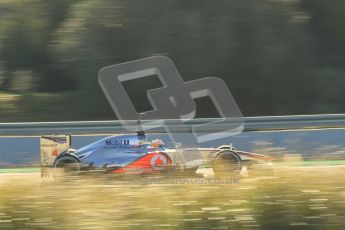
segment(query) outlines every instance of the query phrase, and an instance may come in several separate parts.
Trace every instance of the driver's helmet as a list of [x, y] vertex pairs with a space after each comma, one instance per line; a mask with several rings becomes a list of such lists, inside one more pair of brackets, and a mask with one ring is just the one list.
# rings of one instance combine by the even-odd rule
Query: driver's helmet
[[165, 144], [162, 140], [158, 139], [153, 140], [151, 142], [151, 146], [156, 147], [161, 147], [165, 145]]
[[138, 148], [143, 146], [147, 144], [149, 144], [149, 142], [145, 139], [141, 139], [143, 140], [139, 140], [134, 144], [133, 145], [134, 148]]

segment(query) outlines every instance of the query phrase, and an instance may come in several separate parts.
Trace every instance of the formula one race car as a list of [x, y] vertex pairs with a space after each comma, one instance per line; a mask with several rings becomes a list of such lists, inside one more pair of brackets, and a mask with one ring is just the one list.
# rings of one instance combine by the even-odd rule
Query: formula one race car
[[[164, 142], [159, 139], [150, 139], [150, 135], [147, 135], [143, 132], [138, 132], [137, 135], [124, 135], [110, 136], [90, 144], [77, 150], [70, 149], [71, 135], [50, 135], [41, 137], [41, 155], [42, 175], [47, 176], [47, 170], [54, 168], [62, 168], [66, 172], [78, 173], [88, 171], [100, 171], [115, 174], [140, 174], [163, 173], [170, 171], [191, 171], [197, 174], [201, 174], [199, 169], [204, 168], [208, 168], [213, 170], [213, 175], [233, 175], [233, 173], [240, 172], [242, 167], [250, 163], [270, 163], [272, 158], [268, 156], [237, 150], [230, 145], [224, 145], [217, 148], [189, 148], [181, 149], [167, 148]], [[194, 155], [201, 157], [196, 158], [192, 161], [186, 161], [186, 156]]]

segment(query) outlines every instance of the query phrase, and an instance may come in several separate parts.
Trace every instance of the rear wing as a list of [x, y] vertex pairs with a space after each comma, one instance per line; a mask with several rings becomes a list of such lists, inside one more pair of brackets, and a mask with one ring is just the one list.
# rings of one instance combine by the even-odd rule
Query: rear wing
[[70, 148], [71, 144], [71, 135], [45, 135], [40, 137], [40, 148], [41, 170], [41, 176], [44, 177], [48, 177], [51, 173], [51, 169], [53, 168], [55, 160], [59, 155]]

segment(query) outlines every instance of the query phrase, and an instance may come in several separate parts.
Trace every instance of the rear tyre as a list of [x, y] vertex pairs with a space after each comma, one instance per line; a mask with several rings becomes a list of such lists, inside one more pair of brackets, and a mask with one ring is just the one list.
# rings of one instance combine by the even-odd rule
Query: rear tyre
[[217, 155], [213, 163], [213, 170], [216, 177], [225, 178], [233, 177], [240, 174], [241, 168], [241, 162], [240, 158], [236, 153], [229, 151], [223, 151]]
[[54, 171], [58, 171], [58, 174], [61, 173], [65, 175], [78, 175], [80, 171], [80, 163], [78, 159], [76, 157], [68, 155], [64, 155], [56, 160], [55, 165], [56, 170]]

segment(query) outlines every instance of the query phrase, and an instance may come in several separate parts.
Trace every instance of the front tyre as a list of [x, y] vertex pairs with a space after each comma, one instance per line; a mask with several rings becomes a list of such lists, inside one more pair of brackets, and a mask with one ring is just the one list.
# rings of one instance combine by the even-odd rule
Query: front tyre
[[215, 158], [213, 164], [213, 170], [216, 177], [225, 178], [233, 177], [239, 174], [241, 170], [241, 161], [239, 156], [235, 153], [231, 151], [221, 151]]

